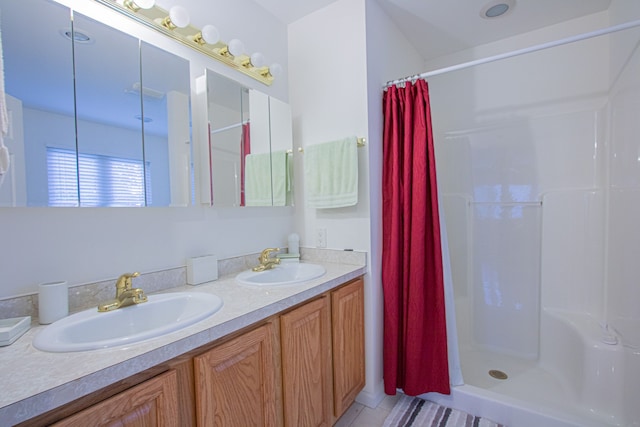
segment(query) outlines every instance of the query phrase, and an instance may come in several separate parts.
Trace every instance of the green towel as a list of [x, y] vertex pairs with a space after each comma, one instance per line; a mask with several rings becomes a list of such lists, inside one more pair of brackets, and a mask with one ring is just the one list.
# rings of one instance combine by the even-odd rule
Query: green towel
[[305, 147], [304, 158], [304, 169], [305, 185], [307, 196], [307, 206], [317, 208], [336, 208], [357, 205], [358, 197], [358, 170], [357, 137], [353, 136], [345, 139]]
[[245, 206], [286, 206], [290, 200], [290, 194], [291, 188], [290, 181], [290, 167], [289, 156], [284, 150], [271, 153], [255, 154], [247, 155], [245, 159]]
[[271, 177], [271, 157], [270, 153], [264, 153], [262, 154], [250, 154], [245, 157], [245, 206], [272, 206]]
[[290, 167], [289, 154], [284, 151], [276, 151], [271, 154], [272, 168], [271, 172], [273, 196], [273, 206], [286, 206], [289, 201], [289, 196], [291, 188], [290, 183], [291, 182], [290, 178], [289, 167]]

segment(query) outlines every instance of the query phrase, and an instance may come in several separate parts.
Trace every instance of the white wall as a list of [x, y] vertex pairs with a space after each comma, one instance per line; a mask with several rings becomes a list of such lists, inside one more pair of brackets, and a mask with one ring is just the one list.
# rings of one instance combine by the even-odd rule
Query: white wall
[[[291, 24], [289, 28], [290, 101], [293, 116], [295, 171], [303, 171], [303, 155], [296, 152], [295, 148], [343, 138], [352, 135], [368, 138], [367, 105], [367, 77], [364, 0], [340, 0]], [[358, 149], [359, 176], [358, 201], [357, 206], [342, 208], [318, 210], [306, 207], [303, 174], [295, 173], [295, 194], [296, 224], [302, 246], [317, 246], [316, 230], [322, 228], [326, 230], [327, 248], [340, 249], [347, 248], [370, 252], [369, 190], [367, 145]], [[365, 391], [374, 394], [377, 384], [373, 384], [372, 367], [369, 363], [370, 353], [367, 347], [366, 384]], [[365, 299], [369, 307], [370, 288], [375, 285], [368, 273], [365, 277]], [[372, 319], [365, 312], [366, 338], [369, 344]]]
[[375, 397], [383, 392], [383, 299], [381, 277], [382, 243], [382, 178], [383, 148], [382, 139], [384, 122], [383, 117], [383, 86], [388, 81], [422, 72], [423, 64], [419, 54], [376, 2], [366, 1], [367, 82], [368, 136], [370, 206], [370, 250], [369, 265], [371, 284], [367, 294], [367, 321], [368, 335], [367, 348], [368, 386], [359, 400], [366, 404], [365, 396], [375, 403]]
[[[126, 271], [147, 272], [185, 265], [185, 258], [213, 253], [222, 258], [256, 252], [266, 247], [286, 245], [286, 237], [293, 229], [293, 208], [228, 208], [190, 207], [186, 208], [133, 208], [129, 209], [107, 208], [100, 209], [82, 208], [0, 208], [0, 272], [0, 298], [35, 292], [38, 283], [63, 279], [73, 285], [113, 278]], [[138, 37], [142, 37], [159, 47], [190, 59], [192, 77], [200, 76], [208, 68], [283, 100], [288, 98], [286, 54], [287, 48], [286, 26], [262, 9], [247, 1], [219, 1], [207, 3], [206, 10], [193, 11], [194, 25], [204, 25], [194, 20], [207, 18], [220, 27], [225, 41], [236, 36], [244, 41], [248, 49], [262, 50], [269, 61], [279, 62], [285, 67], [285, 75], [270, 87], [264, 85], [134, 22], [90, 0], [60, 0], [59, 2]], [[194, 111], [194, 136], [202, 123], [197, 121]], [[187, 1], [180, 1], [187, 9], [193, 5]], [[192, 83], [192, 100], [195, 99], [195, 88]]]
[[[305, 146], [343, 138], [352, 135], [367, 137], [367, 80], [364, 0], [342, 0], [289, 25], [290, 103], [292, 108], [294, 132], [294, 147]], [[369, 199], [367, 147], [358, 150], [359, 164], [359, 199], [355, 207], [322, 210], [310, 209], [305, 207], [303, 173], [296, 173], [295, 182], [296, 227], [298, 228], [303, 246], [316, 246], [316, 230], [324, 227], [327, 231], [327, 247], [334, 249], [344, 249], [369, 250]], [[295, 171], [303, 171], [303, 154], [295, 153]]]
[[[382, 298], [379, 267], [381, 246], [380, 237], [382, 125], [382, 86], [387, 81], [419, 71], [422, 62], [419, 56], [376, 3], [363, 0], [341, 0], [294, 23], [289, 26], [290, 99], [294, 118], [294, 146], [305, 146], [353, 135], [367, 138], [366, 147], [359, 149], [359, 201], [356, 207], [325, 210], [308, 209], [304, 203], [304, 183], [300, 174], [296, 174], [295, 190], [296, 228], [301, 232], [301, 245], [314, 247], [317, 243], [316, 233], [319, 228], [327, 230], [327, 246], [336, 249], [350, 248], [369, 252], [369, 272], [365, 278], [366, 372], [366, 387], [357, 400], [373, 407], [384, 397], [382, 383]], [[302, 155], [296, 154], [295, 163], [296, 172], [303, 167]]]

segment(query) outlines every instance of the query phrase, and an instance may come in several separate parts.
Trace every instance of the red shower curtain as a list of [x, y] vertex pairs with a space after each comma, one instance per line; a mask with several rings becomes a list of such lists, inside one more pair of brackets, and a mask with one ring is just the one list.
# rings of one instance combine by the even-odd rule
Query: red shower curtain
[[393, 395], [398, 387], [410, 396], [430, 392], [450, 393], [448, 364], [443, 275], [435, 160], [427, 82], [419, 80], [412, 84], [407, 82], [406, 87], [391, 86], [384, 92], [383, 185], [383, 238], [382, 277], [384, 297], [384, 371], [385, 393]]

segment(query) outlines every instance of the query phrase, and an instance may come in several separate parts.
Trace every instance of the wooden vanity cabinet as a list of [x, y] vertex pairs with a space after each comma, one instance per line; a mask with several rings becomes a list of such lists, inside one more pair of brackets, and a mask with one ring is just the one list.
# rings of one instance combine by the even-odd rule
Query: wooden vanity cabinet
[[318, 299], [301, 306], [281, 316], [282, 376], [285, 426], [307, 426], [311, 427], [330, 426], [340, 417], [353, 402], [365, 383], [364, 356], [364, 279], [359, 278]]
[[280, 354], [276, 319], [242, 334], [231, 340], [223, 343], [194, 358], [195, 393], [196, 407], [196, 425], [201, 427], [226, 426], [260, 426], [269, 427], [282, 425], [282, 418], [279, 362]]
[[364, 317], [363, 280], [359, 278], [340, 288], [282, 314], [268, 322], [219, 345], [194, 358], [196, 426], [259, 426], [316, 427], [331, 426], [353, 402], [364, 386]]
[[331, 316], [330, 318], [329, 297], [325, 296], [282, 315], [280, 318], [281, 324], [282, 370], [284, 413], [285, 426], [293, 427], [302, 426], [311, 426], [318, 427], [333, 425], [332, 402]]
[[93, 426], [156, 427], [178, 427], [246, 426], [277, 427], [281, 426], [310, 427], [331, 426], [353, 402], [364, 386], [364, 301], [363, 278], [358, 278], [322, 295], [227, 337], [135, 375], [21, 424], [31, 426], [53, 425], [57, 427]]
[[338, 419], [354, 401], [356, 396], [363, 388], [365, 384], [365, 378], [364, 321], [364, 284], [363, 279], [359, 278], [336, 290], [331, 293], [332, 321], [333, 373], [333, 388], [334, 416]]
[[179, 415], [177, 371], [171, 370], [166, 372], [81, 411], [54, 424], [53, 427], [119, 426], [124, 427], [144, 427], [148, 426], [167, 427], [180, 427]]

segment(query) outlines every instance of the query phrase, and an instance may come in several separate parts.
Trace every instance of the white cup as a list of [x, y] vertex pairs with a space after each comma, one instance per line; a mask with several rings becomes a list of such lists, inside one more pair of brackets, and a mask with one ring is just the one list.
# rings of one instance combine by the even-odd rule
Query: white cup
[[68, 300], [68, 286], [66, 281], [59, 281], [57, 282], [44, 283], [38, 285], [39, 293], [38, 297], [39, 317], [39, 324], [50, 324], [68, 315]]

